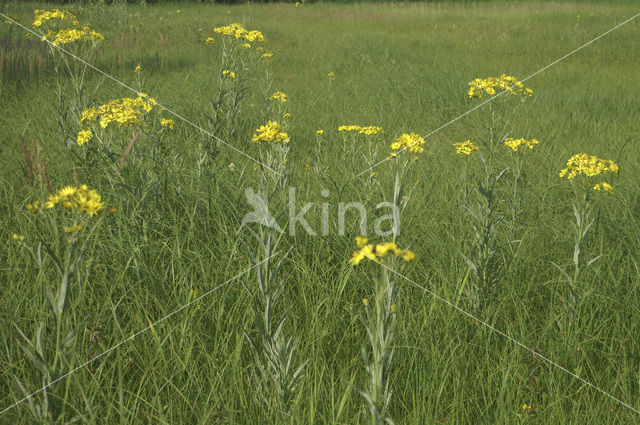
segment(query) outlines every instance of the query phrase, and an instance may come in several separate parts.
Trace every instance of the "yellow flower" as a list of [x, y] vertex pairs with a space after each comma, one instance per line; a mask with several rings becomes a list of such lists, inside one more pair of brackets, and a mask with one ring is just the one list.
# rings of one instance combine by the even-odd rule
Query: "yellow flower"
[[384, 133], [384, 131], [381, 127], [375, 126], [370, 126], [348, 125], [342, 125], [344, 126], [339, 126], [338, 131], [345, 132], [357, 132], [360, 134], [371, 135], [379, 133]]
[[362, 301], [363, 305], [366, 307], [368, 307], [369, 303], [368, 299], [367, 298], [363, 298]]
[[269, 121], [268, 123], [258, 128], [252, 138], [252, 141], [257, 143], [260, 142], [271, 142], [275, 143], [282, 142], [286, 143], [290, 141], [290, 138], [288, 134], [284, 132], [282, 132], [282, 128], [280, 124], [274, 121]]
[[[54, 194], [49, 195], [48, 201], [44, 204], [45, 208], [50, 209], [54, 208], [58, 205], [62, 205], [67, 210], [77, 209], [87, 214], [91, 217], [104, 209], [104, 205], [99, 194], [94, 190], [90, 189], [84, 184], [78, 187], [67, 186], [59, 190]], [[34, 212], [39, 209], [39, 200], [32, 204], [27, 204], [26, 208], [30, 211]]]
[[138, 74], [142, 72], [142, 67], [139, 65], [135, 67], [134, 72]]
[[397, 157], [399, 151], [409, 150], [409, 152], [416, 153], [420, 153], [424, 151], [423, 147], [425, 143], [424, 139], [415, 133], [404, 133], [395, 140], [391, 145], [392, 151], [390, 155], [392, 157]]
[[250, 42], [257, 41], [264, 44], [265, 40], [263, 34], [259, 31], [255, 30], [249, 31], [244, 28], [242, 24], [234, 23], [229, 25], [221, 27], [214, 28], [214, 32], [215, 32], [224, 36], [227, 36], [233, 40], [244, 40]]
[[25, 208], [32, 213], [34, 213], [34, 214], [39, 211], [41, 206], [40, 201], [36, 200], [33, 204], [29, 203], [25, 205]]
[[40, 27], [44, 23], [50, 20], [58, 20], [72, 22], [77, 24], [76, 17], [70, 13], [66, 11], [61, 11], [58, 9], [54, 9], [50, 11], [38, 9], [34, 11], [34, 18], [33, 27]]
[[150, 112], [156, 103], [155, 99], [151, 98], [146, 93], [138, 93], [138, 98], [125, 98], [108, 101], [108, 103], [100, 106], [97, 110], [91, 107], [84, 110], [82, 114], [81, 123], [96, 121], [99, 117], [99, 123], [102, 128], [107, 128], [110, 124], [115, 123], [120, 126], [127, 125], [137, 125], [141, 124], [144, 113]]
[[595, 190], [599, 190], [597, 191], [604, 190], [610, 193], [613, 193], [613, 187], [609, 184], [605, 182], [602, 182], [597, 184], [592, 188]]
[[215, 43], [215, 42], [214, 38], [210, 37], [207, 37], [205, 41], [206, 44], [210, 44], [210, 45]]
[[368, 244], [369, 240], [361, 235], [356, 238], [356, 243], [358, 247], [353, 253], [349, 262], [354, 265], [358, 265], [363, 259], [367, 258], [376, 261], [377, 258], [383, 258], [392, 252], [397, 257], [401, 258], [407, 262], [415, 259], [415, 255], [412, 251], [406, 250], [400, 250], [394, 242], [381, 242], [377, 244]]
[[162, 118], [161, 121], [161, 126], [169, 130], [174, 130], [175, 126], [175, 124], [174, 120], [165, 118]]
[[73, 186], [66, 186], [64, 187], [58, 191], [57, 195], [61, 198], [68, 198], [74, 196], [77, 192], [77, 188]]
[[324, 131], [322, 130], [317, 130], [316, 133], [317, 136], [322, 136], [324, 133]]
[[358, 248], [362, 248], [368, 244], [369, 240], [368, 238], [362, 236], [358, 236], [355, 238]]
[[468, 141], [458, 143], [454, 143], [453, 145], [456, 149], [456, 153], [461, 154], [469, 155], [474, 151], [478, 149], [478, 147], [469, 140], [466, 140]]
[[82, 226], [77, 224], [72, 225], [74, 226], [67, 227], [63, 227], [63, 230], [67, 233], [71, 233], [76, 232], [82, 229]]
[[268, 99], [272, 101], [276, 100], [281, 102], [284, 103], [287, 101], [288, 96], [284, 93], [280, 91], [277, 91]]
[[273, 57], [274, 54], [271, 52], [268, 51], [266, 52], [261, 56], [264, 58], [269, 58]]
[[511, 138], [506, 138], [504, 142], [504, 146], [510, 148], [512, 151], [517, 152], [521, 146], [526, 146], [531, 151], [534, 147], [534, 146], [540, 143], [538, 140], [534, 139], [529, 140], [522, 138], [517, 139]]
[[285, 113], [283, 117], [286, 119], [290, 119], [292, 116], [293, 115], [289, 113]]
[[527, 97], [533, 96], [533, 90], [524, 87], [524, 85], [514, 77], [503, 74], [499, 77], [490, 77], [485, 79], [477, 78], [469, 83], [468, 97], [471, 99], [475, 97], [479, 98], [483, 98], [483, 92], [489, 95], [494, 95], [497, 89], [508, 91], [512, 95], [521, 95]]
[[91, 130], [81, 130], [78, 132], [77, 139], [77, 143], [80, 147], [81, 146], [85, 143], [91, 140], [93, 136], [93, 134]]
[[375, 252], [377, 257], [382, 257], [386, 256], [389, 252], [393, 252], [395, 253], [398, 249], [397, 245], [395, 243], [391, 242], [381, 242], [383, 243], [378, 243], [375, 247]]
[[12, 239], [19, 241], [23, 241], [24, 240], [24, 236], [16, 234], [15, 232], [13, 235], [12, 233]]
[[98, 117], [99, 113], [96, 109], [92, 108], [87, 108], [83, 110], [82, 116], [81, 123], [84, 123], [88, 121], [93, 121]]
[[402, 250], [404, 251], [400, 251], [396, 252], [396, 256], [398, 256], [402, 258], [404, 260], [408, 262], [414, 260], [415, 258], [415, 253], [409, 250]]
[[252, 47], [251, 44], [247, 43], [243, 43], [241, 47], [245, 49], [250, 49]]
[[579, 175], [582, 174], [588, 177], [592, 177], [609, 172], [618, 173], [618, 165], [610, 160], [605, 160], [593, 155], [583, 153], [574, 155], [567, 161], [566, 168], [562, 170], [558, 176], [562, 178], [566, 176], [569, 180]]
[[525, 411], [531, 410], [532, 406], [531, 404], [523, 404], [522, 406], [522, 410]]
[[327, 75], [330, 81], [331, 80], [335, 80], [335, 73], [333, 72], [329, 72]]
[[234, 72], [229, 70], [223, 70], [222, 73], [223, 77], [236, 78], [236, 76]]

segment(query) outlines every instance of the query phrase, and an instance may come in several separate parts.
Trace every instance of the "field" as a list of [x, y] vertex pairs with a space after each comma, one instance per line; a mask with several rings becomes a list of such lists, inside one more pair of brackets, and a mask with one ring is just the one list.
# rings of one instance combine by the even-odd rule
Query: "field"
[[[34, 9], [53, 10], [50, 3], [6, 1], [0, 37], [0, 340], [0, 423], [191, 424], [627, 424], [640, 422], [640, 99], [640, 17], [585, 45], [639, 12], [633, 2], [317, 3], [108, 5], [98, 2], [60, 6], [96, 31], [59, 45], [106, 73], [96, 71], [21, 28], [16, 22], [53, 40], [60, 25], [71, 25], [74, 18], [34, 16]], [[468, 94], [474, 79], [480, 80], [474, 97]]]

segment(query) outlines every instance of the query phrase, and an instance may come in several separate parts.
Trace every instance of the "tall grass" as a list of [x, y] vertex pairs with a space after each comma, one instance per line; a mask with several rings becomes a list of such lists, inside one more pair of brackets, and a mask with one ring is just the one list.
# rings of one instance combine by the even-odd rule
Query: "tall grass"
[[[273, 309], [288, 312], [282, 334], [299, 337], [295, 365], [308, 361], [288, 408], [287, 423], [362, 423], [369, 420], [369, 406], [355, 389], [367, 387], [360, 351], [368, 336], [358, 317], [375, 284], [365, 270], [347, 264], [361, 227], [356, 215], [347, 214], [345, 235], [337, 234], [337, 203], [361, 201], [375, 218], [375, 205], [394, 193], [396, 169], [387, 162], [380, 165], [371, 184], [355, 177], [369, 162], [358, 153], [346, 157], [338, 125], [381, 125], [386, 133], [377, 141], [382, 160], [399, 134], [413, 132], [424, 135], [471, 108], [465, 95], [471, 79], [504, 73], [523, 78], [638, 12], [630, 3], [487, 2], [471, 4], [453, 3], [209, 5], [184, 3], [147, 6], [73, 5], [73, 11], [106, 36], [93, 64], [129, 84], [134, 84], [137, 64], [147, 73], [143, 91], [206, 129], [210, 101], [222, 63], [218, 52], [203, 43], [214, 27], [238, 21], [264, 32], [272, 57], [273, 90], [266, 91], [260, 80], [248, 85], [244, 106], [227, 141], [257, 159], [261, 153], [250, 137], [264, 121], [264, 99], [278, 89], [288, 94], [290, 147], [288, 185], [296, 188], [297, 211], [307, 202], [317, 202], [305, 217], [318, 236], [310, 236], [299, 227], [295, 235], [282, 235], [281, 246], [292, 247], [280, 273], [286, 278]], [[525, 164], [527, 195], [519, 209], [518, 252], [504, 268], [487, 316], [493, 326], [637, 409], [639, 381], [640, 192], [636, 176], [640, 174], [637, 113], [637, 19], [526, 82], [536, 93], [525, 114], [517, 111], [507, 132], [542, 140]], [[145, 176], [116, 184], [93, 167], [75, 167], [78, 181], [98, 190], [109, 210], [76, 268], [87, 279], [81, 297], [72, 291], [73, 324], [86, 317], [86, 325], [76, 338], [75, 364], [81, 364], [253, 265], [240, 244], [254, 240], [236, 232], [249, 209], [243, 189], [261, 187], [261, 169], [225, 146], [214, 146], [201, 161], [209, 137], [176, 119], [176, 131], [162, 143], [168, 149], [164, 166], [154, 168], [153, 187]], [[463, 315], [406, 281], [394, 280], [397, 305], [394, 332], [394, 367], [389, 377], [393, 393], [387, 413], [397, 423], [493, 424], [508, 423], [627, 424], [637, 422], [637, 414]], [[67, 378], [66, 418], [81, 414], [86, 423], [265, 423], [268, 419], [252, 377], [252, 353], [244, 333], [254, 325], [251, 295], [235, 279], [207, 297]], [[0, 409], [21, 398], [14, 376], [30, 391], [38, 390], [41, 378], [19, 346], [18, 326], [30, 337], [41, 320], [54, 320], [47, 308], [47, 292], [55, 289], [55, 266], [45, 257], [42, 269], [11, 236], [14, 232], [34, 244], [41, 235], [25, 205], [75, 181], [73, 159], [57, 144], [53, 63], [42, 46], [12, 25], [1, 24], [0, 47], [0, 78], [0, 227], [5, 243], [0, 244]], [[458, 306], [467, 306], [462, 284], [469, 270], [461, 254], [470, 239], [467, 219], [458, 207], [460, 163], [451, 144], [486, 131], [486, 115], [473, 113], [429, 137], [406, 185], [417, 184], [402, 214], [398, 245], [412, 249], [418, 258], [402, 273]], [[570, 336], [556, 325], [568, 302], [565, 278], [553, 264], [569, 269], [574, 243], [571, 185], [557, 177], [568, 157], [583, 150], [619, 163], [614, 195], [596, 199], [598, 213], [581, 249], [585, 261], [603, 253], [603, 257], [579, 274], [580, 306]], [[85, 79], [97, 104], [134, 94], [91, 73]], [[25, 159], [25, 146], [38, 146], [52, 189], [39, 183]], [[8, 2], [3, 12], [29, 24], [34, 10], [48, 5], [37, 2]], [[34, 419], [23, 403], [0, 416], [0, 423], [28, 423]], [[322, 202], [328, 203], [329, 235], [322, 236]]]

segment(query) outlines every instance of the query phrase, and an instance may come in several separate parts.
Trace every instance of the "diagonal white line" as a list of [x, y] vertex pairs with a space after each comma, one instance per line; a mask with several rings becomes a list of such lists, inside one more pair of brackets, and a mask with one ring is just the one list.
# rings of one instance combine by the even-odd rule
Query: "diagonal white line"
[[263, 263], [281, 252], [280, 250], [272, 255], [248, 268], [242, 272], [210, 290], [186, 304], [182, 306], [146, 327], [136, 332], [129, 337], [123, 340], [96, 356], [92, 358], [68, 372], [67, 372], [41, 388], [11, 405], [1, 411], [0, 414], [1, 415], [23, 402], [29, 399], [54, 384], [64, 379], [70, 375], [85, 367], [96, 360], [102, 357], [126, 343], [134, 339], [141, 334], [152, 328], [158, 324], [169, 318], [217, 290], [219, 289]]
[[[608, 34], [638, 17], [640, 13], [639, 13], [626, 20], [605, 32], [588, 42], [570, 52], [523, 79], [521, 82], [524, 82], [542, 72], [561, 61]], [[436, 133], [469, 114], [477, 109], [499, 97], [515, 87], [515, 84], [507, 89], [497, 94], [457, 117], [419, 139], [418, 142]], [[387, 161], [391, 157], [388, 157], [383, 160], [376, 163], [367, 169], [355, 176], [358, 177], [370, 171], [370, 170]], [[411, 146], [405, 146], [403, 149], [397, 152], [398, 154]]]
[[[273, 172], [281, 176], [282, 174], [273, 169], [228, 143], [179, 114], [156, 102], [156, 106], [177, 118], [190, 125], [244, 156], [252, 161]], [[44, 39], [47, 43], [65, 53], [99, 73], [138, 95], [142, 94], [128, 85], [112, 76], [58, 45], [54, 45], [49, 39]], [[39, 38], [43, 37], [42, 36], [6, 15], [0, 12], [0, 15], [10, 21]]]
[[592, 384], [564, 367], [554, 362], [548, 358], [518, 341], [512, 337], [489, 324], [488, 323], [458, 307], [449, 301], [438, 295], [407, 277], [394, 270], [376, 259], [371, 260], [377, 263], [394, 274], [404, 279], [438, 299], [463, 314], [475, 320], [479, 323], [487, 327], [491, 330], [515, 344], [521, 347], [555, 367], [556, 367], [594, 389], [636, 413], [640, 414], [640, 411], [605, 391]]

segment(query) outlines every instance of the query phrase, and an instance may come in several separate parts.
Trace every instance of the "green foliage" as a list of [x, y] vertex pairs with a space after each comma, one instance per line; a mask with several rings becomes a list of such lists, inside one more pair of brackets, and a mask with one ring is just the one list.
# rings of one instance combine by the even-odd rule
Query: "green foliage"
[[[288, 93], [288, 187], [296, 187], [298, 203], [318, 202], [305, 217], [319, 235], [283, 235], [279, 246], [290, 250], [274, 282], [286, 279], [275, 299], [272, 325], [283, 317], [279, 350], [296, 353], [284, 376], [305, 364], [281, 423], [361, 424], [370, 419], [370, 406], [355, 389], [365, 389], [370, 377], [362, 365], [361, 349], [369, 337], [358, 316], [377, 284], [366, 271], [347, 264], [360, 223], [349, 214], [344, 237], [330, 218], [328, 236], [321, 235], [322, 201], [334, 218], [338, 202], [362, 201], [373, 218], [377, 202], [406, 197], [397, 244], [415, 251], [417, 259], [402, 273], [455, 305], [466, 306], [462, 283], [470, 270], [461, 255], [470, 242], [468, 220], [458, 205], [460, 161], [451, 144], [487, 132], [486, 119], [478, 110], [429, 137], [401, 191], [396, 189], [396, 168], [385, 162], [361, 178], [354, 178], [376, 154], [383, 160], [393, 140], [404, 132], [428, 133], [472, 108], [465, 94], [471, 79], [504, 73], [524, 78], [637, 13], [635, 3], [488, 2], [482, 3], [280, 4], [205, 5], [173, 1], [146, 8], [138, 2], [130, 5], [65, 4], [106, 37], [91, 63], [137, 89], [134, 68], [140, 64], [145, 74], [141, 89], [162, 104], [204, 128], [222, 64], [219, 52], [204, 43], [214, 27], [237, 21], [263, 32], [272, 52], [272, 88], [251, 80], [233, 129], [224, 141], [258, 159], [262, 151], [250, 138], [265, 121], [264, 102], [276, 89]], [[57, 82], [53, 60], [35, 39], [27, 40], [22, 29], [2, 23], [0, 29], [0, 230], [0, 410], [24, 397], [15, 376], [28, 393], [72, 365], [81, 365], [255, 264], [248, 251], [238, 247], [256, 241], [238, 233], [242, 218], [249, 210], [243, 188], [263, 186], [263, 171], [246, 157], [220, 144], [177, 118], [174, 133], [140, 138], [139, 149], [119, 174], [120, 150], [111, 167], [91, 167], [59, 148], [58, 103]], [[490, 308], [491, 325], [636, 408], [638, 394], [640, 246], [640, 173], [637, 116], [637, 19], [527, 81], [536, 94], [525, 114], [521, 109], [498, 134], [538, 138], [541, 142], [526, 160], [526, 195], [517, 207], [517, 255], [504, 248], [494, 257], [502, 272]], [[244, 332], [256, 338], [260, 305], [258, 279], [253, 271], [243, 277], [249, 293], [237, 278], [69, 376], [44, 397], [17, 406], [0, 415], [0, 423], [30, 423], [36, 405], [62, 421], [102, 424], [166, 423], [225, 424], [272, 423], [256, 391], [254, 356]], [[399, 277], [394, 277], [394, 299], [399, 306], [393, 322], [393, 367], [385, 377], [393, 391], [386, 414], [399, 424], [625, 424], [637, 422], [637, 413], [594, 390]], [[47, 196], [47, 181], [53, 189], [74, 184], [74, 164], [78, 181], [98, 190], [108, 208], [74, 269], [68, 308], [58, 321], [47, 300], [57, 306], [64, 277], [50, 255], [42, 254], [42, 268], [10, 234], [16, 233], [36, 249], [40, 239], [59, 257], [66, 246], [52, 228], [38, 228], [24, 205]], [[594, 198], [591, 213], [574, 216], [572, 186], [557, 176], [569, 156], [585, 150], [619, 163], [614, 195]], [[90, 71], [82, 81], [95, 105], [134, 94]], [[343, 153], [344, 138], [336, 128], [350, 124], [382, 126], [384, 136], [350, 148], [351, 158]], [[557, 320], [571, 302], [567, 277], [552, 264], [559, 264], [571, 277], [577, 261], [580, 278], [571, 280], [581, 298], [572, 325], [559, 330]], [[52, 4], [8, 1], [1, 11], [29, 25], [35, 10]], [[576, 245], [572, 223], [591, 224], [576, 261], [570, 259]], [[47, 360], [59, 359], [53, 369], [40, 361], [39, 350]]]

